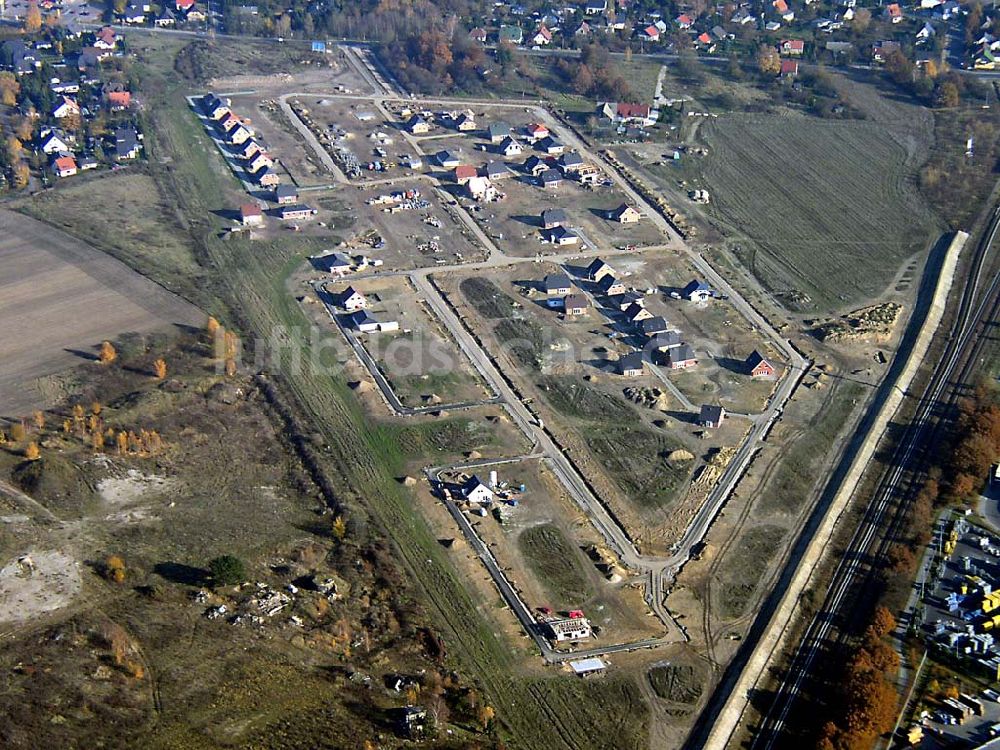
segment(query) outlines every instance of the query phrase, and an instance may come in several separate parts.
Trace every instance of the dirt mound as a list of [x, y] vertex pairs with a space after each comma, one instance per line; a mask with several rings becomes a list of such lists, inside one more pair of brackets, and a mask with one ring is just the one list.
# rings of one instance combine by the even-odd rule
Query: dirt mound
[[365, 393], [371, 390], [371, 386], [368, 382], [363, 380], [349, 382], [349, 387], [359, 393]]
[[893, 301], [853, 311], [835, 320], [819, 325], [813, 329], [813, 334], [822, 341], [854, 341], [883, 342], [889, 339], [903, 310], [903, 306]]
[[668, 461], [677, 462], [689, 461], [694, 459], [694, 455], [690, 452], [684, 449], [678, 449], [669, 453], [667, 457]]
[[468, 459], [472, 460], [476, 460], [482, 458], [482, 454], [477, 450], [467, 451], [465, 455]]

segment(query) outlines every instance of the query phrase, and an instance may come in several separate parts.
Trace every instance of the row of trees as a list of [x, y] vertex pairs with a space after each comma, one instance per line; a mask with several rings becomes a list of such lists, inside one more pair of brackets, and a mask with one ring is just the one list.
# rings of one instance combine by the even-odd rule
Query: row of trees
[[818, 750], [860, 750], [872, 747], [878, 736], [892, 729], [895, 716], [897, 697], [893, 679], [899, 667], [899, 657], [887, 638], [896, 627], [896, 622], [888, 608], [878, 606], [859, 643], [848, 658], [841, 681], [835, 720], [826, 722], [822, 727], [817, 745]]

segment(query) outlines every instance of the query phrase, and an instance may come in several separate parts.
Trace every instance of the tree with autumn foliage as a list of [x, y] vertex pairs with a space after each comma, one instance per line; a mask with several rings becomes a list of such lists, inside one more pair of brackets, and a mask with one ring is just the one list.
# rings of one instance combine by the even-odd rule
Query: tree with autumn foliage
[[162, 380], [167, 376], [167, 362], [162, 358], [157, 358], [153, 364], [153, 371], [156, 378]]
[[32, 0], [28, 3], [28, 7], [24, 22], [24, 31], [28, 34], [34, 34], [40, 31], [42, 24], [42, 18], [40, 10], [36, 1]]
[[32, 441], [28, 443], [24, 450], [24, 458], [28, 461], [34, 461], [40, 459], [40, 450], [38, 444]]
[[5, 71], [0, 73], [0, 104], [10, 107], [17, 105], [17, 98], [20, 92], [20, 84], [14, 74], [10, 72]]
[[102, 342], [99, 353], [98, 359], [101, 364], [108, 365], [114, 362], [117, 357], [117, 351], [111, 342], [106, 340]]

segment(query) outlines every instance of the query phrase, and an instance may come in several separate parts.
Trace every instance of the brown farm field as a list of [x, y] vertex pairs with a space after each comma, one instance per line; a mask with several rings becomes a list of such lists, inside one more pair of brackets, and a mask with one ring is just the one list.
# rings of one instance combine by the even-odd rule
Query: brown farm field
[[123, 333], [151, 334], [176, 332], [179, 326], [201, 327], [205, 317], [198, 309], [105, 254], [31, 218], [5, 211], [0, 214], [0, 223], [4, 230], [0, 243], [0, 313], [8, 332], [0, 345], [0, 413], [15, 415], [44, 404], [45, 397], [38, 389], [37, 380], [69, 368], [95, 353], [102, 340], [115, 339]]
[[729, 114], [703, 122], [697, 140], [708, 149], [708, 155], [696, 164], [692, 185], [710, 190], [709, 218], [738, 249], [736, 253], [769, 290], [791, 308], [806, 311], [832, 312], [867, 302], [885, 292], [900, 266], [909, 258], [924, 251], [942, 227], [918, 194], [906, 150], [882, 127], [872, 122], [834, 122], [790, 116]]

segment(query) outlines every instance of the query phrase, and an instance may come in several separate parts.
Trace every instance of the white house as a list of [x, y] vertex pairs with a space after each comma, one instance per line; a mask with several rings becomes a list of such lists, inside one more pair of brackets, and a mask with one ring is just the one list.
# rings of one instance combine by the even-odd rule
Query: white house
[[482, 504], [487, 503], [492, 501], [494, 494], [490, 487], [477, 476], [473, 475], [466, 480], [461, 486], [461, 494], [467, 501]]
[[52, 110], [52, 117], [59, 119], [73, 115], [80, 115], [80, 107], [74, 100], [63, 95], [59, 104]]
[[366, 308], [368, 303], [367, 298], [361, 293], [352, 287], [349, 287], [341, 292], [338, 298], [339, 303], [342, 308], [350, 312], [355, 312]]

